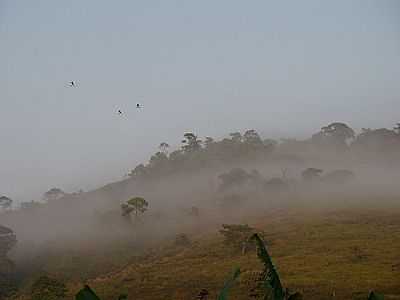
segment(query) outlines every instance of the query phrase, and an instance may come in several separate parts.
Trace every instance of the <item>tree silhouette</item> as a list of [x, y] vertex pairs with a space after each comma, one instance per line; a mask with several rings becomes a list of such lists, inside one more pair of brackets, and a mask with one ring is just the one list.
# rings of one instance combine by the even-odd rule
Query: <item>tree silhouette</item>
[[193, 133], [189, 132], [184, 134], [184, 140], [181, 142], [185, 144], [182, 146], [182, 150], [186, 153], [191, 153], [201, 149], [201, 145], [202, 141], [198, 139], [198, 137]]
[[3, 210], [9, 209], [11, 207], [13, 200], [8, 197], [4, 196], [1, 196], [0, 199], [0, 208]]
[[303, 179], [303, 180], [308, 181], [313, 181], [318, 180], [322, 177], [320, 175], [323, 171], [322, 169], [312, 168], [308, 168], [302, 172], [301, 175]]
[[159, 147], [160, 151], [164, 153], [165, 154], [169, 153], [168, 152], [169, 146], [169, 144], [165, 142], [161, 142], [163, 143], [160, 143]]
[[63, 191], [59, 188], [53, 188], [51, 189], [45, 193], [44, 192], [43, 199], [47, 202], [49, 202], [60, 199], [61, 198], [66, 195], [64, 191]]
[[231, 138], [232, 141], [236, 143], [241, 143], [243, 138], [242, 137], [241, 133], [239, 132], [234, 132], [229, 134]]
[[347, 140], [354, 139], [355, 135], [354, 130], [344, 123], [339, 122], [335, 122], [323, 127], [322, 127], [319, 133], [313, 135], [311, 139], [313, 143], [319, 146], [323, 146], [332, 147], [336, 150], [343, 150], [347, 148]]
[[144, 176], [147, 172], [146, 167], [142, 164], [140, 164], [138, 165], [127, 175], [133, 178], [140, 178]]
[[133, 212], [135, 216], [135, 220], [139, 219], [139, 215], [144, 213], [148, 208], [148, 203], [144, 198], [140, 197], [133, 197], [126, 202], [121, 205], [122, 210], [122, 214], [123, 216], [127, 216], [129, 215]]

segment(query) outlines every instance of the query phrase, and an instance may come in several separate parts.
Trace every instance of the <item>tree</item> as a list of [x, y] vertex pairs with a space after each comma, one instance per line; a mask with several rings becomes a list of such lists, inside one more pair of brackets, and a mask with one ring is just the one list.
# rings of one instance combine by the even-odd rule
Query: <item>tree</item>
[[231, 138], [232, 141], [236, 143], [241, 143], [243, 140], [243, 138], [240, 132], [234, 132], [229, 134]]
[[144, 176], [147, 172], [146, 167], [142, 164], [140, 164], [138, 165], [127, 175], [133, 178], [140, 178]]
[[347, 124], [338, 122], [334, 122], [336, 123], [332, 123], [327, 126], [321, 128], [321, 130], [325, 135], [334, 137], [343, 140], [354, 138], [355, 134], [353, 129], [348, 126]]
[[400, 135], [400, 123], [396, 123], [396, 127], [395, 125], [394, 130], [396, 133], [396, 134]]
[[159, 147], [160, 151], [164, 153], [165, 154], [169, 153], [168, 152], [169, 146], [169, 144], [165, 142], [161, 142], [163, 143], [160, 143]]
[[324, 171], [323, 170], [315, 168], [308, 168], [302, 172], [301, 175], [303, 179], [303, 180], [307, 181], [311, 181], [320, 180], [321, 178], [320, 174]]
[[4, 196], [1, 196], [0, 199], [0, 208], [3, 210], [9, 209], [11, 207], [13, 200], [8, 197]]
[[160, 152], [160, 151], [151, 156], [149, 163], [149, 167], [153, 169], [156, 169], [164, 167], [167, 163], [168, 162], [168, 158], [166, 154], [164, 152]]
[[248, 130], [244, 133], [243, 138], [244, 142], [251, 145], [256, 145], [258, 146], [263, 144], [263, 143], [258, 133], [253, 129], [249, 130]]
[[16, 290], [16, 286], [12, 275], [14, 271], [15, 266], [13, 262], [7, 257], [8, 252], [14, 247], [17, 242], [16, 236], [10, 228], [0, 225], [0, 300], [4, 297], [8, 296]]
[[198, 137], [193, 133], [189, 132], [184, 134], [184, 140], [181, 142], [185, 144], [182, 146], [182, 150], [186, 153], [191, 153], [197, 151], [201, 149], [201, 145], [202, 141], [198, 139]]
[[218, 176], [221, 182], [219, 189], [221, 191], [227, 190], [229, 188], [233, 186], [237, 186], [241, 185], [245, 183], [249, 180], [250, 176], [246, 171], [240, 168], [233, 168], [233, 169], [226, 173], [224, 173]]
[[10, 228], [0, 225], [0, 258], [4, 258], [7, 254], [15, 245], [17, 241], [16, 239], [16, 235], [14, 233]]
[[56, 200], [57, 200], [65, 196], [66, 195], [64, 191], [63, 191], [59, 188], [53, 188], [51, 189], [45, 193], [44, 192], [43, 198], [46, 202], [50, 202]]
[[216, 142], [214, 140], [212, 137], [207, 136], [205, 139], [204, 144], [205, 148], [207, 149]]
[[147, 209], [148, 207], [148, 203], [144, 198], [140, 197], [136, 197], [129, 199], [126, 203], [122, 204], [121, 207], [123, 211], [122, 215], [125, 216], [129, 215], [133, 212], [135, 216], [135, 219], [138, 219], [139, 215], [144, 213]]
[[351, 148], [363, 152], [370, 152], [374, 153], [385, 152], [389, 152], [394, 151], [395, 153], [399, 149], [400, 143], [399, 135], [397, 134], [395, 130], [391, 130], [384, 128], [377, 129], [363, 128], [361, 133], [357, 136], [351, 145]]
[[67, 295], [67, 291], [66, 287], [64, 283], [57, 280], [58, 279], [51, 278], [45, 275], [40, 277], [33, 283], [31, 291], [31, 300], [59, 300], [65, 298]]
[[347, 147], [347, 143], [349, 139], [354, 139], [355, 134], [354, 130], [344, 123], [339, 122], [335, 122], [323, 127], [322, 127], [320, 132], [312, 136], [312, 140], [314, 144], [321, 146], [326, 146], [333, 147], [337, 150], [343, 150]]

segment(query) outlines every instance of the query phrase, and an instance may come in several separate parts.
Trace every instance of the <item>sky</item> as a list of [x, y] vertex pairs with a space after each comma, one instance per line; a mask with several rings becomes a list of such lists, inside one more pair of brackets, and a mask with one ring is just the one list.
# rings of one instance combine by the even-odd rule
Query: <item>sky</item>
[[[191, 131], [201, 136], [222, 137], [230, 132], [256, 129], [265, 137], [306, 137], [318, 131], [320, 127], [334, 121], [346, 122], [357, 131], [364, 127], [391, 127], [400, 120], [398, 106], [400, 102], [400, 2], [396, 0], [278, 1], [255, 0], [251, 1], [224, 0], [180, 1], [108, 1], [0, 0], [0, 193], [19, 201], [38, 200], [46, 190], [56, 186], [68, 192], [91, 189], [121, 178], [139, 162], [146, 161], [162, 141], [177, 147], [184, 132]], [[67, 87], [70, 80], [77, 82], [77, 88]], [[136, 103], [142, 104], [144, 109], [136, 110]], [[118, 108], [124, 112], [122, 116], [117, 114]]]

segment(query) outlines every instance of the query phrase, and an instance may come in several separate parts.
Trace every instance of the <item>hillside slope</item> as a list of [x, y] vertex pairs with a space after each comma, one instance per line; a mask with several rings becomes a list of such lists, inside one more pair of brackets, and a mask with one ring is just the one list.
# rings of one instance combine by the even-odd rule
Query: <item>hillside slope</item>
[[[400, 299], [400, 207], [396, 205], [387, 208], [362, 208], [355, 206], [345, 209], [310, 209], [298, 208], [285, 211], [274, 211], [257, 218], [248, 224], [265, 231], [271, 254], [285, 286], [292, 290], [301, 291], [307, 299], [332, 299], [332, 293], [338, 299], [365, 299], [369, 290], [376, 290], [387, 295], [386, 299]], [[194, 299], [201, 289], [207, 289], [210, 293], [210, 299], [214, 299], [217, 292], [234, 267], [239, 266], [243, 272], [239, 283], [232, 292], [231, 299], [249, 299], [249, 280], [254, 272], [262, 268], [253, 251], [246, 254], [235, 253], [224, 245], [216, 227], [213, 233], [199, 234], [192, 236], [193, 242], [189, 247], [172, 246], [172, 242], [154, 250], [138, 262], [127, 266], [121, 270], [90, 280], [89, 283], [103, 299], [114, 299], [122, 292], [126, 292], [130, 299]], [[81, 287], [81, 282], [69, 282], [71, 295]]]

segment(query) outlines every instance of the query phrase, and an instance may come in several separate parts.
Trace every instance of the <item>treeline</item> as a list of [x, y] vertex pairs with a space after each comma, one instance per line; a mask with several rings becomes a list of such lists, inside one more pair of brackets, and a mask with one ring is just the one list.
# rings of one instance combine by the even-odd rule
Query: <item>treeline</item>
[[128, 174], [132, 179], [142, 180], [160, 177], [182, 171], [198, 170], [202, 168], [220, 166], [226, 164], [254, 161], [271, 158], [273, 154], [291, 154], [295, 157], [305, 153], [312, 155], [317, 153], [326, 155], [331, 154], [342, 155], [353, 154], [359, 156], [391, 157], [400, 153], [400, 122], [392, 129], [381, 128], [377, 129], [363, 128], [360, 134], [356, 134], [354, 130], [345, 123], [335, 122], [321, 128], [322, 129], [307, 140], [286, 139], [277, 140], [271, 139], [264, 139], [254, 130], [248, 130], [244, 133], [236, 132], [230, 134], [227, 138], [217, 141], [210, 137], [206, 137], [203, 141], [194, 133], [185, 133], [181, 148], [170, 153], [168, 143], [162, 141], [157, 152], [152, 156], [147, 164], [139, 164]]
[[[301, 161], [303, 155], [311, 156], [316, 155], [345, 155], [359, 158], [374, 159], [388, 159], [398, 158], [400, 153], [400, 122], [392, 129], [383, 128], [377, 129], [364, 128], [358, 135], [351, 127], [344, 123], [335, 122], [323, 127], [309, 138], [304, 140], [290, 139], [263, 139], [254, 129], [248, 130], [243, 133], [237, 132], [230, 133], [228, 137], [218, 140], [208, 136], [201, 140], [194, 132], [185, 133], [180, 148], [171, 152], [169, 144], [165, 142], [160, 143], [158, 151], [152, 155], [147, 163], [138, 165], [128, 173], [130, 178], [140, 182], [169, 175], [228, 165], [250, 162], [265, 161], [269, 159], [289, 158], [295, 161]], [[43, 202], [50, 202], [68, 196], [79, 196], [84, 191], [68, 194], [58, 188], [52, 188], [43, 195]], [[13, 200], [5, 196], [0, 196], [0, 212], [10, 210]], [[39, 206], [39, 202], [25, 202], [20, 204], [21, 209], [31, 209]]]

